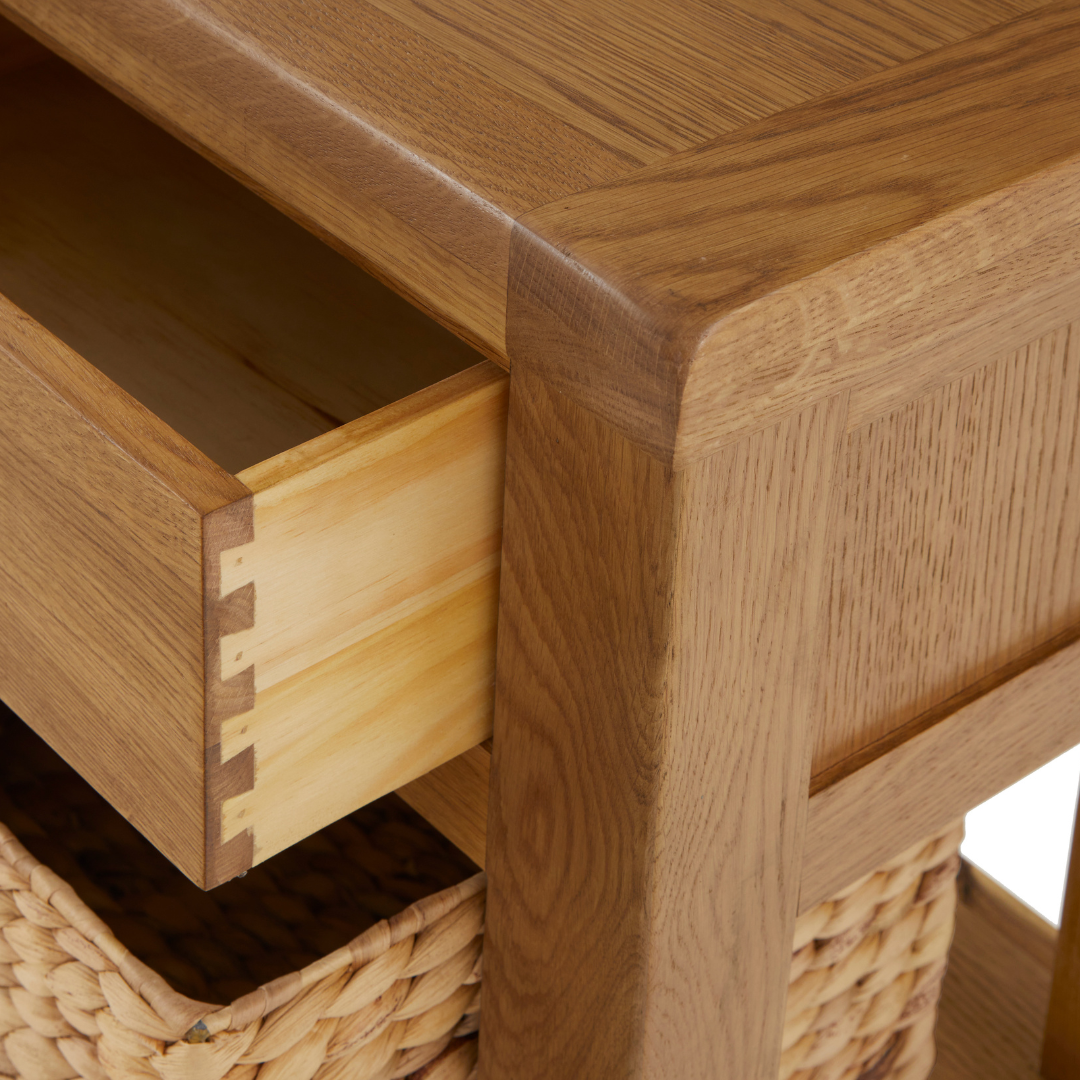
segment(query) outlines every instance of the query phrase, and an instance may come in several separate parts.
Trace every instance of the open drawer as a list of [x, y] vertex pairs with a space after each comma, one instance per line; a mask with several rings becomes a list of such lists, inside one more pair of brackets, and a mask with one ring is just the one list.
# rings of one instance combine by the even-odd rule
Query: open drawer
[[207, 162], [61, 62], [48, 58], [0, 78], [0, 696], [193, 880], [210, 888], [490, 736], [507, 389], [506, 376], [462, 342]]

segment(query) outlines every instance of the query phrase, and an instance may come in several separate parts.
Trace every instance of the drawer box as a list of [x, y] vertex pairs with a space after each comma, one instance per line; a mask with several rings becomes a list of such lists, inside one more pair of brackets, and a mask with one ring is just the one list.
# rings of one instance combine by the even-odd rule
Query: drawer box
[[461, 753], [490, 735], [507, 387], [506, 376], [463, 343], [175, 140], [57, 60], [48, 59], [0, 77], [0, 653], [0, 695], [186, 874], [205, 888], [227, 880], [316, 830]]

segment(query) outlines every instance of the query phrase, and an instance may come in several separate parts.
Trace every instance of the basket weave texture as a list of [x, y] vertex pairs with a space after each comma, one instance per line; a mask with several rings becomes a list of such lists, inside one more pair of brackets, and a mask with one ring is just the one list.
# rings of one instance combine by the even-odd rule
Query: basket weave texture
[[471, 862], [395, 798], [381, 800], [207, 895], [196, 888], [40, 740], [9, 713], [0, 717], [0, 890], [0, 1075], [29, 1080], [156, 1080], [250, 1080], [385, 1080], [409, 1075], [432, 1080], [465, 1080], [475, 1066], [485, 882]]
[[785, 1020], [780, 1080], [925, 1080], [933, 1068], [936, 1009], [954, 927], [957, 896], [956, 881], [963, 822], [908, 850], [874, 873], [859, 880], [834, 899], [819, 905], [797, 920]]
[[[369, 911], [401, 906], [401, 899], [471, 864], [455, 861], [390, 804], [368, 809], [261, 868], [207, 896], [196, 891], [63, 764], [37, 753], [46, 773], [29, 784], [0, 763], [0, 781], [17, 799], [0, 797], [0, 814], [79, 885], [78, 892], [26, 850], [7, 827], [0, 824], [0, 1076], [29, 1080], [345, 1080], [472, 1080], [476, 1072], [485, 887], [482, 873], [425, 896], [297, 971], [287, 967], [328, 943], [359, 915], [334, 900], [333, 881], [345, 881]], [[956, 826], [907, 852], [797, 920], [780, 1080], [925, 1080], [932, 1068], [935, 1008], [952, 933], [961, 828]], [[178, 993], [169, 983], [219, 992], [243, 991], [223, 1008]], [[285, 973], [257, 987], [253, 980], [274, 969], [268, 941]], [[396, 861], [363, 837], [366, 831], [401, 856]], [[381, 861], [383, 873], [372, 881], [371, 868]]]
[[474, 1033], [478, 1025], [480, 937], [483, 923], [484, 875], [416, 903], [315, 964], [268, 985], [222, 1009], [184, 998], [124, 947], [65, 882], [27, 852], [6, 827], [0, 826], [0, 921], [4, 921], [0, 961], [0, 1027], [5, 1028], [0, 1073], [28, 1080], [129, 1080], [151, 1078], [170, 1080], [386, 1080], [418, 1074], [430, 1080], [466, 1080], [477, 1060]]

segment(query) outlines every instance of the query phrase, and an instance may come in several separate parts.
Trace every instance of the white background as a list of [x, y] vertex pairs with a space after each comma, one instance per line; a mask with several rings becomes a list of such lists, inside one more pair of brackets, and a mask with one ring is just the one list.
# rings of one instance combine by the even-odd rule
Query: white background
[[1080, 779], [1080, 750], [1078, 746], [971, 812], [966, 821], [967, 836], [961, 850], [966, 859], [977, 865], [1050, 922], [1059, 923]]

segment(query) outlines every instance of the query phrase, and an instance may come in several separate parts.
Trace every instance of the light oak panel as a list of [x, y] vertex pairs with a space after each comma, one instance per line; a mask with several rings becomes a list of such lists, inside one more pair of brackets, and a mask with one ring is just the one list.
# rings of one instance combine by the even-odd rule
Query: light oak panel
[[[330, 239], [491, 355], [504, 357], [506, 259], [511, 220], [526, 209], [639, 165], [499, 84], [495, 79], [366, 3], [353, 3], [347, 11], [326, 5], [209, 2], [180, 9], [164, 0], [137, 0], [42, 4], [18, 0], [0, 9], [102, 80], [300, 220]], [[446, 111], [440, 119], [415, 104], [440, 102]]]
[[780, 1060], [780, 1011], [789, 965], [807, 788], [821, 585], [831, 480], [843, 429], [843, 402], [833, 401], [682, 474], [674, 473], [533, 376], [515, 370], [511, 380], [506, 516], [487, 860], [490, 881], [485, 950], [485, 1023], [481, 1029], [481, 1076], [613, 1078], [656, 1076], [774, 1075]]
[[258, 863], [407, 781], [437, 767], [491, 735], [492, 724], [495, 586], [487, 578], [401, 619], [344, 650], [255, 696], [253, 709], [222, 723], [222, 758], [228, 764], [253, 752], [252, 789], [223, 801], [221, 818], [223, 842], [228, 843], [250, 831], [253, 862]]
[[1074, 322], [846, 436], [835, 561], [829, 595], [829, 641], [824, 678], [825, 709], [814, 752], [814, 773], [822, 774], [1080, 621], [1080, 488], [1075, 481], [1080, 465], [1080, 328]]
[[251, 625], [220, 638], [220, 674], [226, 681], [252, 672], [253, 703], [222, 724], [222, 760], [254, 754], [252, 789], [227, 801], [222, 811], [226, 842], [251, 828], [256, 862], [477, 744], [491, 734], [508, 379], [498, 368], [485, 363], [240, 474], [253, 493], [254, 529], [250, 542], [229, 548], [222, 557], [221, 595], [238, 595], [246, 586], [254, 589], [255, 616]]
[[[10, 619], [0, 627], [10, 702], [199, 884], [213, 885], [490, 736], [507, 388], [506, 375], [350, 263], [56, 58], [0, 76], [0, 284], [50, 328], [2, 300], [0, 339], [13, 349], [7, 421], [6, 528], [20, 537], [0, 549]], [[90, 493], [73, 497], [70, 520], [63, 519], [64, 492], [78, 486], [85, 457]], [[250, 488], [224, 470], [250, 464]], [[165, 717], [141, 734], [147, 712]], [[48, 416], [46, 438], [36, 432], [37, 415]]]
[[[691, 151], [526, 214], [515, 225], [511, 256], [509, 347], [516, 363], [527, 363], [651, 452], [680, 466], [762, 428], [822, 397], [880, 380], [903, 382], [910, 357], [942, 343], [979, 307], [979, 290], [1022, 250], [1077, 225], [1080, 203], [1080, 14], [1073, 3], [1058, 3], [761, 121]], [[1060, 287], [1061, 259], [1075, 266], [1075, 245], [1058, 253], [1051, 289]], [[1014, 267], [1012, 286], [1023, 290], [1031, 285]]]
[[1039, 6], [1039, 0], [927, 7], [913, 3], [884, 4], [870, 0], [850, 0], [841, 6], [817, 0], [713, 4], [705, 0], [615, 3], [610, 0], [562, 5], [558, 10], [524, 2], [494, 3], [489, 0], [446, 0], [434, 6], [414, 0], [374, 0], [374, 5], [444, 46], [568, 123], [646, 162], [684, 149], [986, 29]]
[[[1080, 694], [1080, 645], [1073, 637], [1045, 655], [1021, 659], [1011, 676], [988, 688], [969, 687], [970, 700], [962, 701], [931, 726], [892, 745], [872, 748], [875, 753], [841, 776], [816, 775], [812, 784], [801, 875], [799, 910], [803, 912], [834, 895], [901, 851], [1080, 743], [1080, 717], [1074, 705]], [[486, 743], [401, 790], [406, 800], [483, 866], [487, 844], [486, 828], [480, 828], [489, 800], [490, 747]]]
[[960, 816], [1080, 742], [1080, 642], [1073, 642], [938, 722], [811, 797], [799, 906], [802, 912], [833, 895], [913, 843]]
[[491, 742], [488, 740], [396, 790], [397, 794], [422, 815], [483, 869], [486, 861], [488, 798], [490, 781]]
[[254, 494], [255, 537], [251, 543], [227, 552], [222, 569], [222, 592], [227, 593], [255, 581], [259, 614], [255, 627], [222, 639], [222, 677], [228, 678], [254, 663], [256, 690], [264, 690], [406, 616], [484, 579], [495, 598], [501, 537], [508, 378], [492, 364], [485, 363], [238, 474]]
[[1050, 987], [1056, 935], [1053, 928], [971, 864], [964, 864], [959, 879], [960, 894], [956, 914], [956, 929], [942, 990], [935, 1036], [938, 1057], [930, 1080], [1039, 1080], [1039, 1052]]

